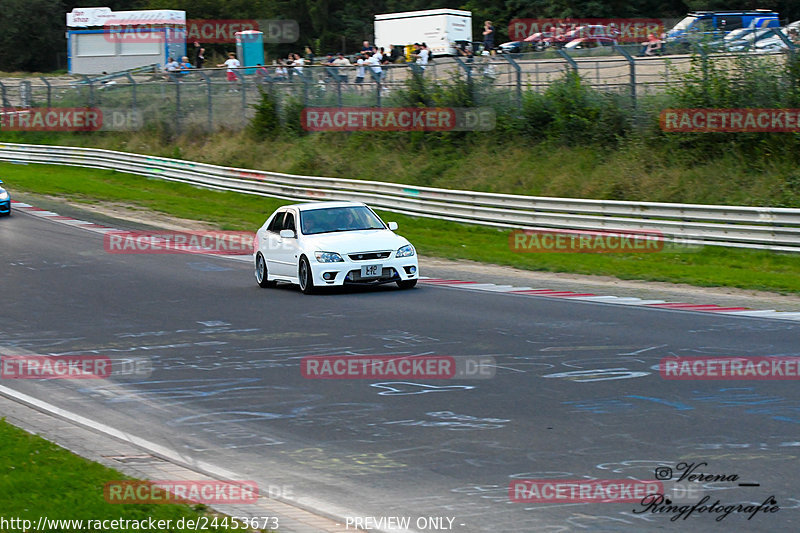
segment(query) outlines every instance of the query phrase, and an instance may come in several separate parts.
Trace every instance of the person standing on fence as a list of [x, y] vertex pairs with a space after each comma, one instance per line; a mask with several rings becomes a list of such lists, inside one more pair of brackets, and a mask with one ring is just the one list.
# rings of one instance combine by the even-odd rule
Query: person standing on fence
[[223, 63], [216, 66], [220, 67], [227, 66], [226, 76], [228, 81], [233, 83], [237, 81], [238, 77], [234, 69], [238, 69], [241, 65], [236, 56], [234, 52], [228, 52], [228, 59]]
[[483, 33], [484, 39], [484, 50], [488, 51], [492, 56], [497, 55], [494, 48], [495, 36], [495, 30], [493, 25], [491, 21], [487, 20], [484, 24], [484, 29]]

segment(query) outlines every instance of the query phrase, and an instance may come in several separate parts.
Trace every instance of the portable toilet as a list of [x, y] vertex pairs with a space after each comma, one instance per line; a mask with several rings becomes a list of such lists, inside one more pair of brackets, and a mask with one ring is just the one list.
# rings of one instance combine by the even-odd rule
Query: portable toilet
[[[243, 67], [255, 67], [260, 64], [264, 65], [263, 32], [252, 30], [235, 32], [237, 57]], [[244, 70], [244, 74], [253, 74], [256, 68], [248, 68]]]

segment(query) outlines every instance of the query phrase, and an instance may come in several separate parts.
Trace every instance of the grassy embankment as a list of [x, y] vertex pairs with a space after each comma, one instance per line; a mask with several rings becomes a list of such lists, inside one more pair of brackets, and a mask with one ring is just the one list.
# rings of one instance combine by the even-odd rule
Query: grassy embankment
[[[142, 521], [152, 518], [156, 524], [161, 520], [171, 520], [171, 528], [158, 531], [193, 532], [198, 528], [176, 527], [181, 519], [209, 525], [208, 531], [247, 531], [243, 524], [237, 522], [232, 528], [230, 518], [223, 524], [225, 517], [211, 512], [204, 505], [166, 504], [112, 504], [104, 499], [104, 486], [109, 482], [131, 479], [114, 470], [81, 458], [54, 444], [15, 427], [0, 419], [0, 499], [1, 517], [7, 521], [12, 519], [29, 520], [36, 528], [42, 516], [50, 520], [107, 520], [118, 519]], [[102, 529], [85, 523], [82, 527], [75, 527], [74, 522], [71, 527], [67, 525], [44, 527], [47, 531], [75, 532]], [[20, 521], [0, 526], [1, 531], [23, 531]], [[210, 526], [216, 516], [217, 520], [215, 528]]]

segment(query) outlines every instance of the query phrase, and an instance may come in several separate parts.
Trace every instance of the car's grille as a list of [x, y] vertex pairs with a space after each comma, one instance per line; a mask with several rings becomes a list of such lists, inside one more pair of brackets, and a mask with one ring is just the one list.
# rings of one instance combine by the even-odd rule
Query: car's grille
[[391, 256], [392, 251], [384, 251], [380, 252], [366, 252], [350, 254], [347, 256], [353, 261], [362, 261], [380, 259], [385, 259]]
[[348, 273], [345, 278], [345, 283], [377, 282], [390, 280], [399, 279], [399, 275], [395, 269], [391, 267], [384, 267], [380, 277], [376, 277], [362, 278], [360, 270], [353, 270]]

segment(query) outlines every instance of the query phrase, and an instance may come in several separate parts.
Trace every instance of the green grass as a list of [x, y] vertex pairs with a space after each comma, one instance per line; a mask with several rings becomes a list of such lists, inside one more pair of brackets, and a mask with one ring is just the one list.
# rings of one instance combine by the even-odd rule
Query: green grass
[[[412, 241], [422, 255], [478, 261], [534, 270], [615, 276], [619, 278], [685, 283], [700, 286], [720, 286], [788, 293], [800, 293], [800, 261], [797, 255], [707, 246], [693, 253], [604, 254], [566, 254], [518, 253], [509, 249], [509, 231], [381, 212], [384, 219], [397, 221], [400, 225], [400, 233]], [[0, 163], [0, 174], [11, 192], [21, 191], [58, 196], [75, 201], [93, 202], [98, 200], [130, 204], [184, 218], [210, 222], [225, 230], [255, 231], [275, 208], [291, 202], [230, 192], [221, 192], [106, 170], [85, 169], [73, 167]]]
[[[32, 521], [35, 526], [41, 516], [53, 520], [99, 520], [110, 519], [145, 520], [151, 517], [155, 520], [172, 520], [172, 527], [160, 531], [179, 532], [196, 530], [176, 527], [179, 519], [194, 520], [206, 516], [211, 521], [214, 516], [203, 505], [149, 504], [111, 504], [104, 500], [104, 487], [107, 482], [131, 479], [114, 470], [81, 458], [48, 441], [17, 428], [0, 419], [0, 506], [3, 519], [17, 518]], [[62, 527], [46, 529], [50, 531], [86, 531], [93, 528], [77, 529]], [[217, 527], [207, 531], [228, 531], [237, 529]], [[0, 531], [22, 531], [22, 527], [7, 529], [0, 526]], [[238, 531], [244, 531], [240, 523]]]

